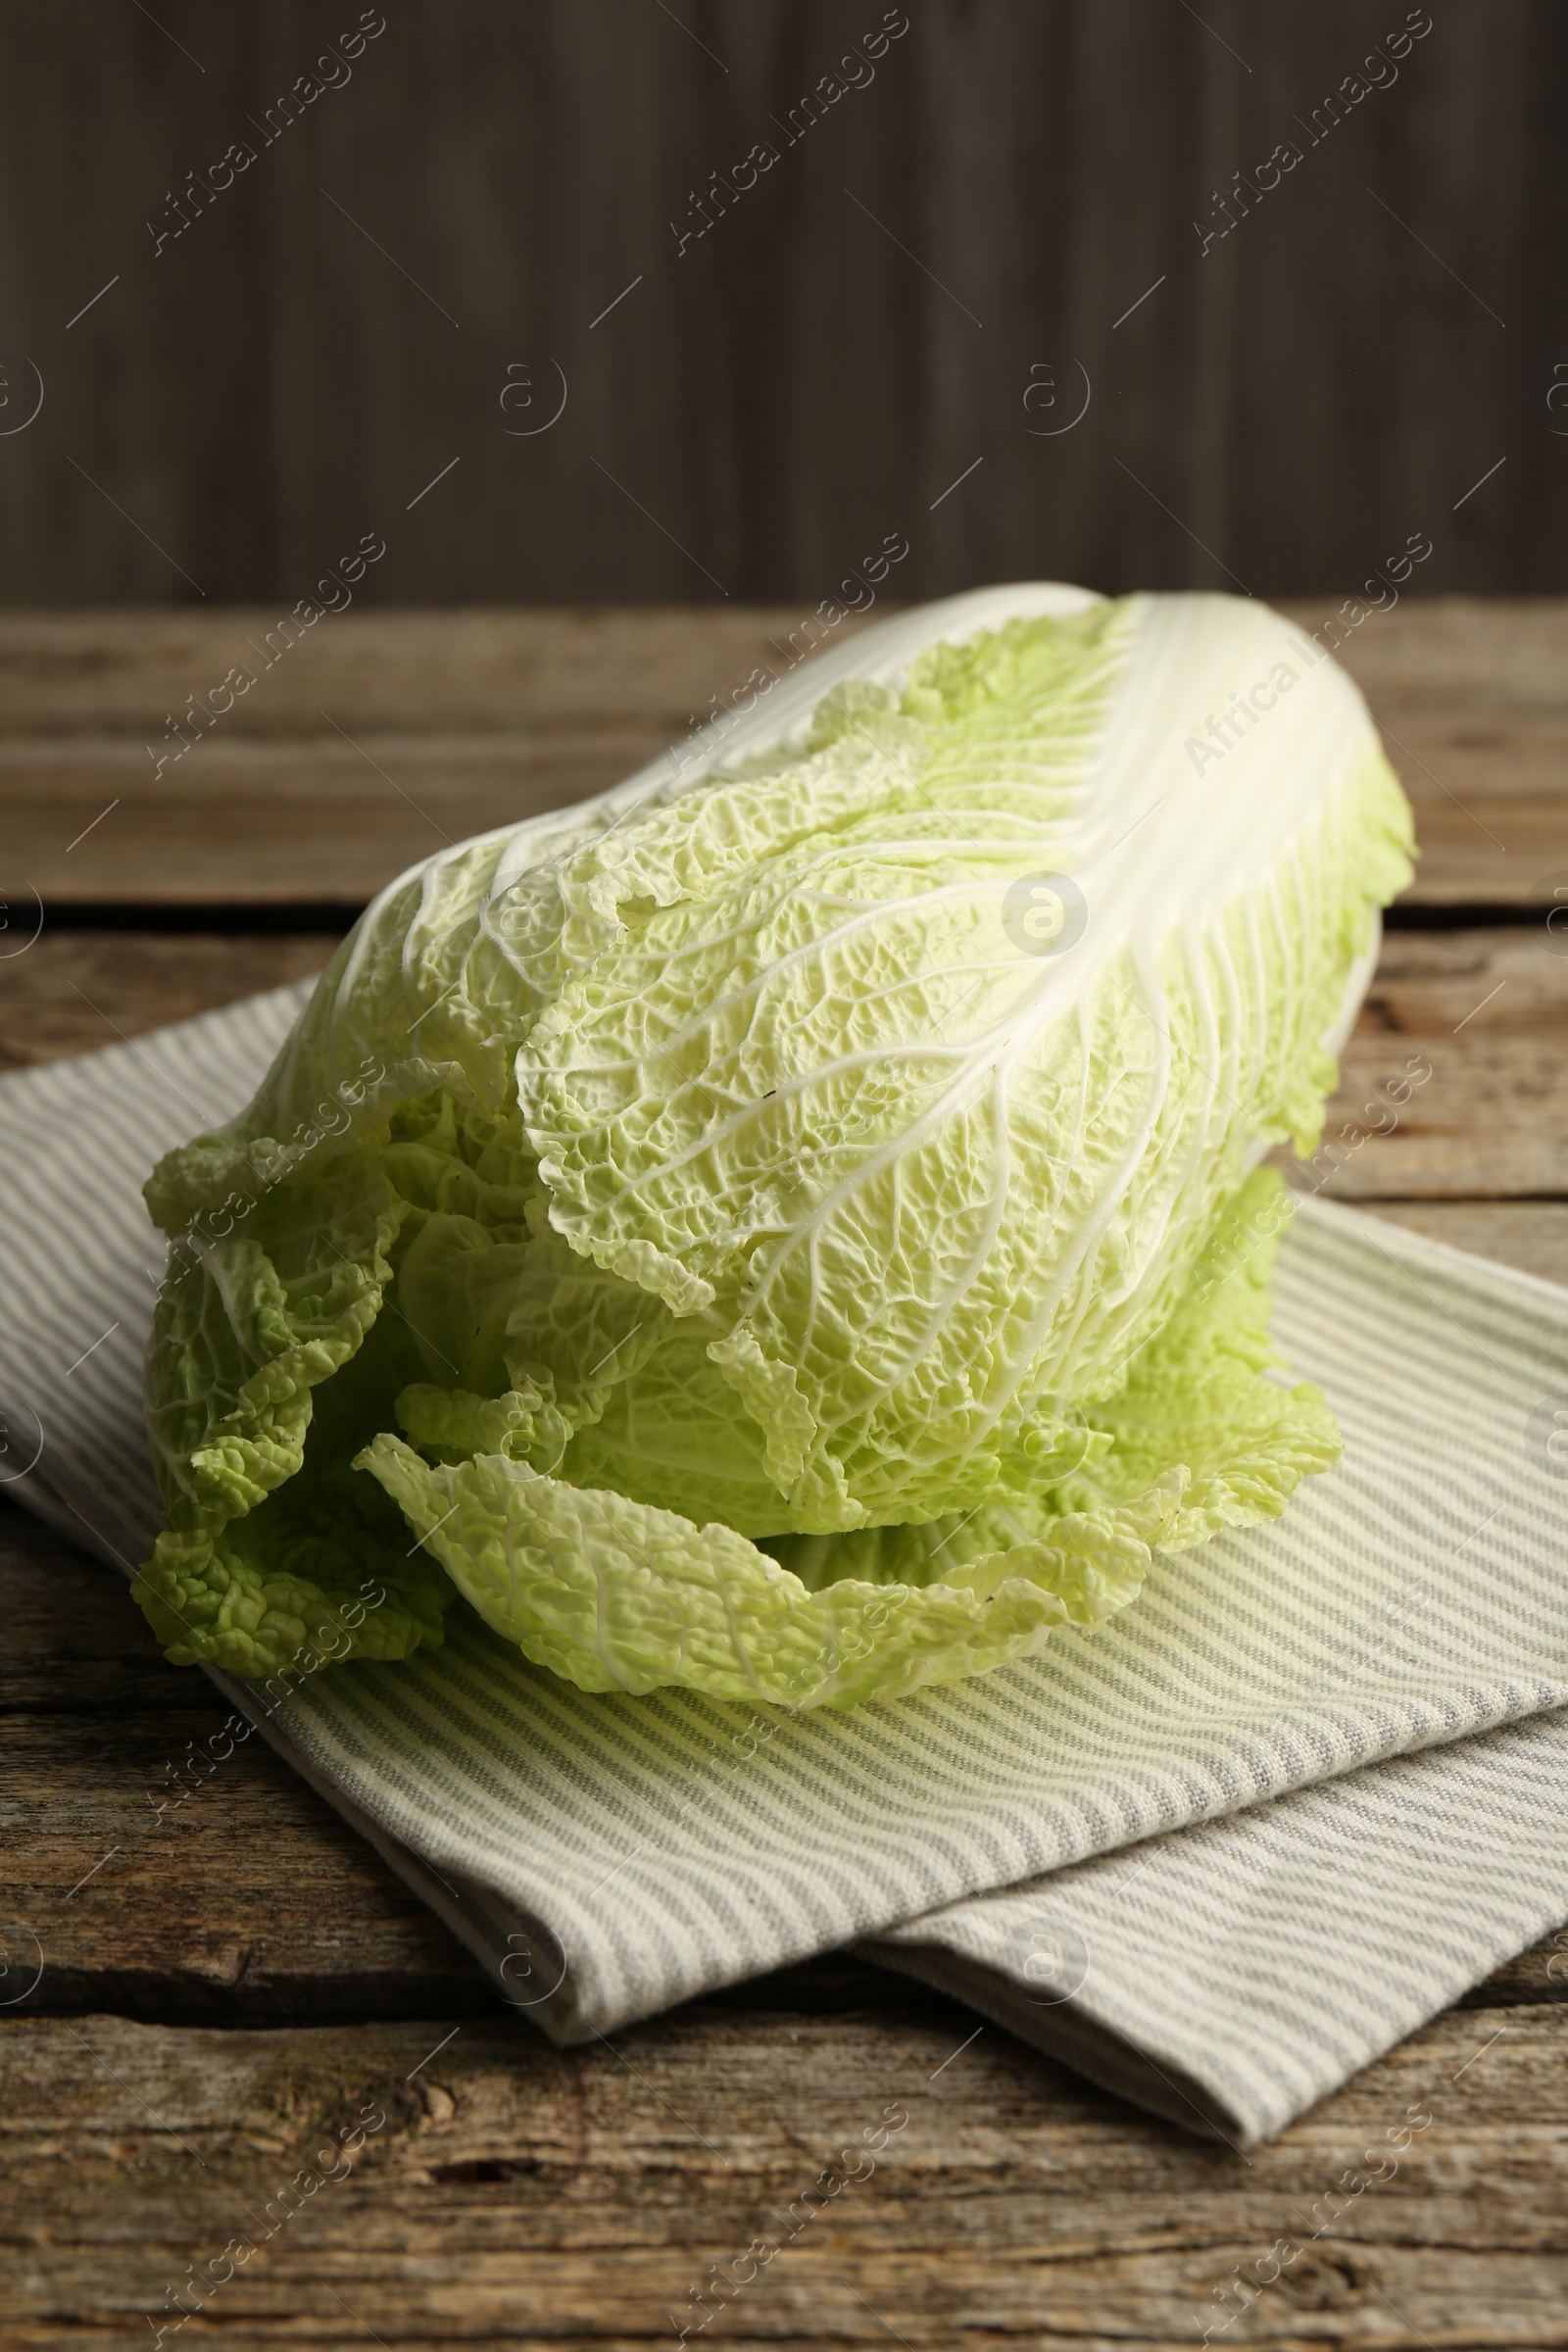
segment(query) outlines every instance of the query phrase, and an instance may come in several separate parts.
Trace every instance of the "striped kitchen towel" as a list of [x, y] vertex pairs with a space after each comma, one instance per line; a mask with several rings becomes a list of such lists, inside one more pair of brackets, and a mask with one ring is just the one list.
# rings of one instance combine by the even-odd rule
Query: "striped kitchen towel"
[[[503, 1994], [562, 2043], [587, 2038], [719, 1985], [847, 1943], [940, 1985], [1113, 2088], [1190, 2127], [1245, 2145], [1270, 2133], [1568, 1912], [1568, 1813], [1558, 1794], [1568, 1750], [1568, 1294], [1340, 1209], [1308, 1201], [1288, 1229], [1278, 1263], [1276, 1328], [1295, 1373], [1324, 1387], [1348, 1441], [1343, 1465], [1300, 1489], [1283, 1519], [1158, 1564], [1140, 1600], [1098, 1632], [1060, 1631], [1041, 1655], [971, 1682], [839, 1715], [719, 1705], [686, 1691], [590, 1696], [525, 1661], [459, 1604], [444, 1647], [393, 1666], [359, 1661], [307, 1678], [278, 1705], [226, 1682], [227, 1694], [482, 1957]], [[138, 1413], [140, 1357], [163, 1255], [137, 1188], [164, 1150], [241, 1106], [304, 999], [286, 989], [101, 1054], [0, 1080], [0, 1474], [10, 1493], [125, 1573], [145, 1555], [161, 1516]]]

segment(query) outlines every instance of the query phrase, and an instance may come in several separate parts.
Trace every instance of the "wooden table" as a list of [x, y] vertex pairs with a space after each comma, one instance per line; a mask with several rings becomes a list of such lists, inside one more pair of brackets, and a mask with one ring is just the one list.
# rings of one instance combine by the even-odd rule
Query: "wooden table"
[[[775, 2261], [709, 2332], [733, 2347], [1170, 2345], [1198, 2342], [1232, 2269], [1292, 2234], [1406, 2104], [1426, 2100], [1439, 2120], [1227, 2333], [1232, 2343], [1568, 2345], [1568, 1933], [1511, 1965], [1250, 2161], [1127, 2109], [989, 2026], [953, 2004], [868, 1967], [829, 1958], [564, 2054], [493, 2002], [472, 1961], [327, 1808], [258, 1742], [160, 1830], [150, 1795], [224, 1713], [202, 1676], [166, 1667], [131, 1604], [108, 1575], [18, 1511], [0, 1511], [2, 1913], [33, 1927], [46, 1958], [35, 1991], [0, 2011], [0, 2340], [9, 2349], [149, 2345], [192, 2261], [210, 2263], [345, 2121], [373, 2101], [386, 2117], [350, 2178], [325, 2186], [188, 2325], [187, 2342], [627, 2348], [673, 2339], [691, 2286], [767, 2229], [866, 2116], [901, 2101], [911, 2119], [877, 2169]], [[613, 781], [745, 677], [798, 614], [708, 610], [350, 616], [320, 624], [155, 778], [166, 715], [202, 703], [265, 619], [237, 613], [0, 617], [0, 847], [14, 937], [25, 936], [36, 890], [49, 914], [37, 943], [0, 964], [0, 1066], [76, 1053], [317, 967], [366, 894], [432, 845]], [[1540, 914], [1568, 859], [1568, 608], [1452, 602], [1374, 616], [1346, 645], [1416, 802], [1425, 855], [1346, 1061], [1343, 1119], [1413, 1050], [1435, 1070], [1398, 1132], [1357, 1151], [1335, 1188], [1378, 1213], [1568, 1281], [1568, 963]], [[33, 1974], [19, 1929], [0, 1997]]]

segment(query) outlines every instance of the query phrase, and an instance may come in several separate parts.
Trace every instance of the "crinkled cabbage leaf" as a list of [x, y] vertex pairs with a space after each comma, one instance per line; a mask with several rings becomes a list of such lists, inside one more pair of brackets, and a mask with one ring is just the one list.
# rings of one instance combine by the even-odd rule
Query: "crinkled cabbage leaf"
[[[682, 1685], [790, 1706], [890, 1697], [1025, 1653], [1060, 1625], [1094, 1626], [1135, 1596], [1152, 1555], [1271, 1517], [1339, 1448], [1321, 1395], [1279, 1383], [1267, 1335], [1271, 1144], [1313, 1150], [1336, 1072], [1329, 1045], [1364, 971], [1377, 908], [1408, 879], [1409, 814], [1353, 685], [1261, 606], [1221, 597], [1130, 597], [926, 646], [894, 674], [836, 686], [801, 737], [629, 805], [612, 801], [460, 845], [390, 887], [345, 941], [248, 1113], [166, 1158], [146, 1194], [173, 1245], [148, 1360], [148, 1415], [171, 1523], [136, 1588], [171, 1655], [260, 1676], [333, 1639], [334, 1654], [401, 1658], [433, 1642], [457, 1593], [531, 1657], [591, 1690]], [[1220, 1226], [1239, 1212], [1251, 1243], [1216, 1255]]]

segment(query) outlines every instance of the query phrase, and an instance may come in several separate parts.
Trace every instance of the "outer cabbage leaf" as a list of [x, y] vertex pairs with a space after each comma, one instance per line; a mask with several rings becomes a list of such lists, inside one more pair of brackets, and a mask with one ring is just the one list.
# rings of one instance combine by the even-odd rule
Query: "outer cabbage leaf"
[[[894, 679], [836, 688], [802, 737], [632, 805], [618, 801], [464, 843], [393, 884], [346, 940], [247, 1114], [163, 1162], [147, 1198], [176, 1245], [149, 1363], [149, 1406], [172, 1520], [139, 1590], [172, 1653], [259, 1673], [318, 1642], [367, 1581], [380, 1595], [346, 1653], [397, 1656], [435, 1639], [454, 1584], [532, 1653], [596, 1689], [686, 1681], [735, 1693], [780, 1689], [769, 1642], [832, 1704], [970, 1672], [1126, 1602], [1153, 1542], [1179, 1545], [1269, 1515], [1338, 1446], [1322, 1399], [1269, 1380], [1263, 1263], [1192, 1281], [1217, 1218], [1269, 1143], [1313, 1147], [1335, 1065], [1326, 1047], [1366, 955], [1375, 907], [1408, 877], [1409, 815], [1353, 687], [1262, 608], [1226, 598], [1134, 598], [927, 648]], [[1012, 915], [1017, 894], [1054, 872], [1081, 899], [1088, 925], [1049, 955]], [[1268, 676], [1291, 715], [1194, 760], [1194, 729]]]
[[799, 1707], [901, 1696], [925, 1684], [956, 1680], [1029, 1651], [1060, 1625], [1093, 1626], [1136, 1596], [1150, 1562], [1150, 1548], [1172, 1519], [1183, 1481], [1179, 1471], [1138, 1501], [1057, 1518], [1049, 1534], [922, 1589], [841, 1580], [815, 1592], [733, 1529], [689, 1520], [608, 1492], [570, 1486], [498, 1453], [435, 1468], [402, 1441], [383, 1432], [356, 1459], [381, 1483], [479, 1614], [536, 1660], [586, 1690], [643, 1691], [677, 1683], [724, 1698], [751, 1698]]
[[[389, 1253], [406, 1213], [373, 1149], [363, 1149], [258, 1200], [240, 1232], [176, 1242], [156, 1310], [147, 1367], [148, 1422], [170, 1523], [132, 1589], [175, 1663], [209, 1662], [245, 1676], [264, 1676], [305, 1655], [406, 1657], [423, 1642], [438, 1642], [452, 1589], [428, 1557], [411, 1552], [403, 1523], [347, 1467], [355, 1446], [390, 1415], [392, 1396], [419, 1360], [393, 1321], [368, 1348], [393, 1273]], [[317, 1391], [328, 1409], [314, 1413]]]
[[[1291, 1213], [1291, 1199], [1277, 1170], [1259, 1168], [1225, 1210], [1180, 1307], [1135, 1357], [1126, 1386], [1113, 1399], [1085, 1407], [1086, 1421], [1110, 1442], [1090, 1474], [1068, 1479], [1057, 1493], [1065, 1504], [1134, 1495], [1178, 1460], [1192, 1476], [1180, 1511], [1161, 1541], [1167, 1550], [1184, 1550], [1221, 1531], [1277, 1517], [1302, 1477], [1329, 1470], [1344, 1450], [1337, 1425], [1320, 1390], [1306, 1382], [1288, 1389], [1267, 1375], [1284, 1361], [1268, 1333], [1271, 1271], [1278, 1237]], [[1231, 1233], [1249, 1237], [1238, 1255]]]
[[587, 1689], [644, 1691], [668, 1683], [787, 1705], [853, 1704], [961, 1677], [1036, 1648], [1060, 1625], [1096, 1626], [1137, 1596], [1154, 1544], [1172, 1551], [1279, 1514], [1302, 1477], [1331, 1467], [1342, 1446], [1319, 1391], [1305, 1383], [1288, 1390], [1266, 1376], [1279, 1357], [1267, 1335], [1268, 1274], [1287, 1196], [1275, 1171], [1257, 1170], [1232, 1205], [1237, 1228], [1259, 1238], [1237, 1259], [1224, 1232], [1200, 1263], [1181, 1306], [1137, 1358], [1115, 1402], [1084, 1409], [1080, 1452], [1088, 1464], [1056, 1486], [932, 1523], [752, 1544], [723, 1523], [705, 1524], [610, 1491], [541, 1475], [529, 1462], [540, 1399], [508, 1397], [455, 1426], [472, 1455], [432, 1464], [394, 1436], [380, 1434], [358, 1459], [395, 1499], [473, 1607], [528, 1655]]

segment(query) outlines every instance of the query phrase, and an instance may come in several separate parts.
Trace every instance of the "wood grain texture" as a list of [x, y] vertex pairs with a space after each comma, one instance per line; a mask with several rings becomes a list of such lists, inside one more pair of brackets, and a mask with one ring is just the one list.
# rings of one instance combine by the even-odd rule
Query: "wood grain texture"
[[[117, 612], [73, 617], [0, 612], [0, 881], [20, 926], [37, 905], [280, 905], [308, 900], [359, 906], [407, 864], [471, 833], [585, 798], [681, 742], [694, 720], [744, 700], [755, 672], [782, 676], [810, 655], [807, 609], [786, 607], [330, 615], [282, 652], [274, 612]], [[1551, 906], [1550, 886], [1568, 867], [1568, 603], [1494, 605], [1455, 598], [1402, 604], [1332, 641], [1366, 694], [1415, 806], [1422, 856], [1409, 905]], [[216, 688], [240, 663], [256, 683], [215, 714]], [[1305, 627], [1321, 629], [1340, 607], [1316, 602], [1288, 608]], [[863, 623], [850, 617], [821, 640], [842, 644]]]
[[[1544, 924], [1446, 933], [1390, 932], [1355, 1033], [1342, 1059], [1343, 1084], [1325, 1115], [1328, 1150], [1295, 1179], [1345, 1200], [1554, 1196], [1568, 1191], [1568, 1105], [1560, 1080], [1568, 1054], [1568, 961]], [[1543, 1244], [1553, 1229], [1548, 1218], [1540, 1227]], [[1397, 1099], [1405, 1083], [1415, 1088], [1402, 1103]]]
[[[267, 114], [360, 13], [298, 0], [81, 11], [20, 0], [0, 24], [0, 151], [12, 236], [0, 243], [0, 318], [47, 387], [37, 421], [0, 444], [0, 596], [10, 603], [205, 598], [289, 605], [367, 528], [390, 542], [368, 593], [385, 602], [819, 598], [890, 528], [911, 534], [911, 595], [1044, 573], [1108, 587], [1238, 584], [1263, 595], [1357, 582], [1414, 530], [1432, 533], [1431, 586], [1511, 591], [1568, 587], [1568, 470], [1545, 397], [1560, 341], [1561, 124], [1568, 40], [1553, 0], [1449, 11], [1331, 127], [1311, 118], [1408, 13], [1385, 0], [1261, 10], [1241, 0], [926, 0], [881, 58], [808, 126], [801, 104], [885, 16], [880, 0], [597, 0], [454, 9], [415, 0], [286, 127]], [[1300, 162], [1227, 233], [1215, 196], [1290, 140]], [[736, 189], [736, 168], [760, 140], [778, 156], [753, 189]], [[528, 362], [530, 410], [503, 411], [507, 366]], [[256, 159], [224, 189], [212, 169], [238, 140]], [[518, 436], [554, 404], [559, 365], [570, 397], [557, 424]], [[722, 185], [706, 234], [695, 197]]]
[[238, 937], [208, 933], [52, 931], [46, 928], [24, 954], [0, 964], [0, 1070], [20, 1068], [108, 1047], [240, 998], [318, 973], [329, 959], [336, 939], [320, 934]]
[[[363, 903], [407, 864], [469, 834], [577, 801], [622, 779], [740, 697], [757, 670], [783, 678], [819, 645], [846, 641], [861, 622], [808, 632], [797, 608], [687, 611], [329, 616], [284, 650], [274, 612], [106, 613], [83, 619], [0, 614], [0, 842], [20, 924], [36, 896], [84, 904]], [[216, 690], [238, 664], [256, 680], [225, 710]]]
[[[991, 2028], [955, 2059], [968, 2017], [813, 2020], [695, 2008], [580, 2051], [554, 2053], [516, 2020], [467, 2021], [448, 2039], [429, 2023], [273, 2033], [172, 2032], [105, 2016], [15, 2024], [0, 2135], [0, 2237], [11, 2257], [0, 2295], [9, 2346], [142, 2344], [197, 2265], [210, 2280], [191, 2331], [244, 2347], [301, 2342], [628, 2349], [671, 2339], [715, 2264], [737, 2281], [708, 2306], [713, 2338], [753, 2352], [887, 2343], [967, 2352], [1003, 2344], [1188, 2346], [1251, 2299], [1240, 2341], [1485, 2346], [1560, 2345], [1568, 2249], [1563, 2217], [1568, 2134], [1568, 2010], [1523, 2006], [1488, 2018], [1460, 2012], [1435, 2022], [1274, 2143], [1245, 2159], [1129, 2111]], [[1255, 2300], [1236, 2291], [1237, 2272], [1283, 2239], [1291, 2267]], [[840, 2154], [879, 2129], [889, 2135], [870, 2167]]]
[[18, 1511], [0, 1510], [0, 1612], [8, 1631], [0, 1677], [0, 1816], [5, 1828], [5, 1876], [0, 1897], [14, 1986], [36, 1938], [43, 1972], [25, 2006], [60, 2011], [105, 2006], [169, 2020], [313, 2020], [465, 2011], [492, 2005], [476, 1968], [460, 1945], [258, 1736], [237, 1743], [227, 1708], [204, 1676], [168, 1667], [122, 1581]]

